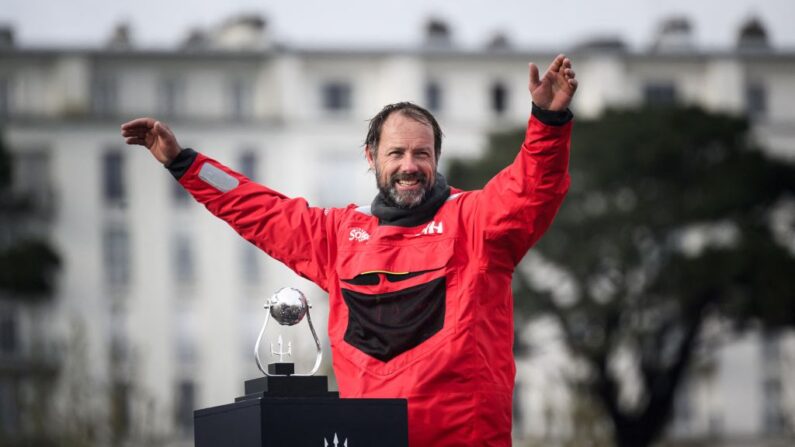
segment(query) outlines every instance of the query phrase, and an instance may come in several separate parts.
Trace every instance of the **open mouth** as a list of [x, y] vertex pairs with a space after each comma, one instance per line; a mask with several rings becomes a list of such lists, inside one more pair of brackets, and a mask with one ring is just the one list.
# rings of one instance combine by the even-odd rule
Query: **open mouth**
[[399, 180], [395, 182], [396, 185], [401, 188], [406, 189], [413, 189], [417, 187], [421, 184], [419, 179], [413, 179], [409, 180]]
[[397, 174], [392, 177], [391, 181], [394, 186], [399, 189], [415, 189], [423, 186], [426, 178], [423, 174], [419, 173], [412, 173], [410, 174]]

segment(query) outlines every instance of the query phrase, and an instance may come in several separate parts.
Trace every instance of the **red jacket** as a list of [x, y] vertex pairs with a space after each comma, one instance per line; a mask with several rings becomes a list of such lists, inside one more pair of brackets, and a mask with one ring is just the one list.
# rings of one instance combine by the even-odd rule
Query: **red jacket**
[[179, 181], [200, 202], [258, 247], [328, 292], [330, 307], [328, 330], [340, 395], [347, 398], [406, 397], [408, 402], [410, 446], [510, 446], [512, 396], [514, 384], [512, 274], [516, 265], [550, 224], [569, 186], [568, 167], [571, 122], [558, 126], [547, 125], [531, 117], [522, 149], [513, 163], [492, 179], [482, 190], [465, 192], [455, 190], [430, 221], [412, 228], [383, 225], [364, 207], [350, 206], [340, 209], [311, 208], [303, 198], [291, 199], [254, 182], [198, 153]]

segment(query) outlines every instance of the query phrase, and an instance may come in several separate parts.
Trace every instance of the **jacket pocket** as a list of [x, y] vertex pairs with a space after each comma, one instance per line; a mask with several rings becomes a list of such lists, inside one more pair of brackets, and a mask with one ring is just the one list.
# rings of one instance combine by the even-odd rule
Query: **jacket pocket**
[[452, 331], [451, 304], [448, 300], [453, 271], [450, 267], [454, 244], [451, 238], [409, 245], [393, 246], [371, 246], [363, 250], [341, 252], [337, 265], [341, 295], [347, 309], [347, 324], [342, 338], [345, 346], [340, 350], [349, 359], [371, 371], [385, 373], [399, 369], [430, 352], [437, 343]]
[[348, 322], [344, 337], [345, 341], [363, 352], [379, 360], [386, 362], [420, 344], [441, 330], [444, 324], [445, 310], [446, 284], [445, 277], [443, 276], [425, 283], [392, 292], [376, 294], [367, 294], [343, 288], [342, 294], [349, 311]]

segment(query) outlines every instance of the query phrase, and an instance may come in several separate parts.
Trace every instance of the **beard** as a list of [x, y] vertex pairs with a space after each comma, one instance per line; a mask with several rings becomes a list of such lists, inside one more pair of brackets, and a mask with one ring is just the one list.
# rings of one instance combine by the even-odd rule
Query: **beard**
[[[376, 177], [378, 188], [382, 195], [399, 208], [412, 208], [422, 204], [430, 194], [432, 187], [427, 176], [421, 172], [411, 173], [398, 173], [394, 174], [384, 182], [381, 181], [382, 177], [380, 170], [376, 169]], [[419, 182], [420, 187], [413, 190], [399, 190], [396, 185], [400, 181], [412, 181], [413, 179]]]

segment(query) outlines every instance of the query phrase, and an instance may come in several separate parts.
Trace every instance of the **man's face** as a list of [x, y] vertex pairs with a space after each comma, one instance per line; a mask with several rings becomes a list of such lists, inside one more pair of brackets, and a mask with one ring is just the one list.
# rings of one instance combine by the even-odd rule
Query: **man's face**
[[434, 149], [434, 136], [431, 126], [404, 115], [398, 111], [389, 115], [382, 127], [380, 139], [375, 159], [369, 150], [365, 149], [367, 159], [371, 169], [374, 169], [379, 190], [390, 198], [398, 207], [409, 208], [419, 205], [435, 183], [436, 163]]

